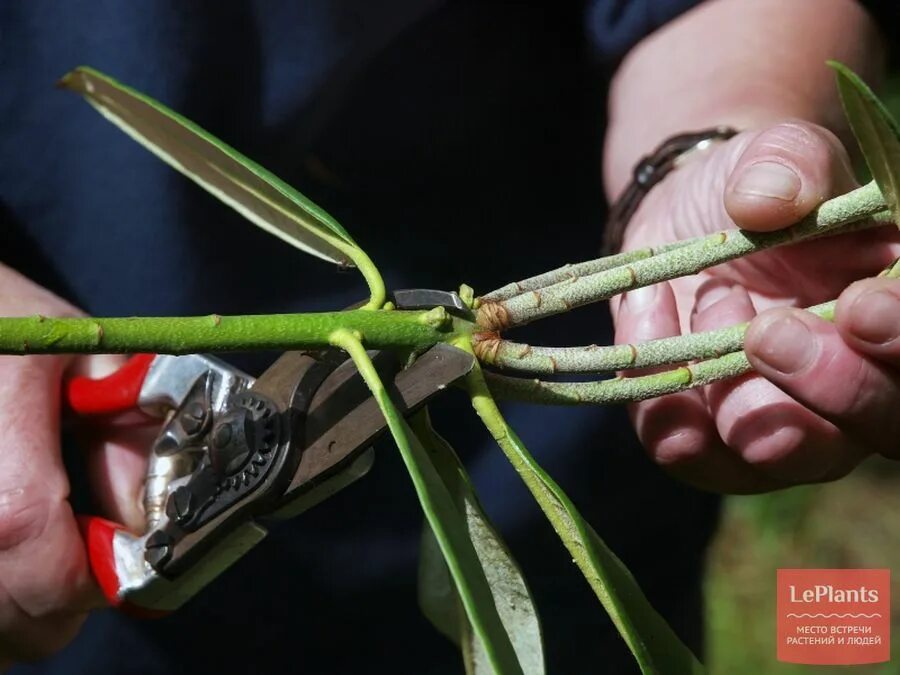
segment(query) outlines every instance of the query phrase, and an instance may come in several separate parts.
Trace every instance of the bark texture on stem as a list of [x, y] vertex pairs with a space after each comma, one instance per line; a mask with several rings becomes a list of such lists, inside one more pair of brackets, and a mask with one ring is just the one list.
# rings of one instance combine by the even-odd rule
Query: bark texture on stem
[[755, 252], [836, 232], [844, 226], [882, 214], [886, 206], [875, 182], [823, 203], [817, 210], [794, 226], [773, 232], [755, 233], [739, 230], [723, 231], [698, 240], [689, 245], [669, 250], [663, 253], [582, 277], [574, 277], [544, 288], [525, 292], [502, 301], [484, 301], [478, 309], [477, 324], [483, 332], [498, 331], [554, 315], [640, 287], [696, 273], [702, 270]]
[[[652, 367], [718, 357], [743, 348], [744, 336], [749, 323], [744, 323], [717, 330], [663, 338], [642, 343], [605, 346], [592, 345], [576, 347], [541, 347], [505, 340], [493, 335], [477, 335], [473, 337], [474, 352], [482, 363], [502, 369], [542, 375], [561, 373], [599, 373]], [[807, 308], [813, 313], [824, 318], [833, 316], [835, 301]]]

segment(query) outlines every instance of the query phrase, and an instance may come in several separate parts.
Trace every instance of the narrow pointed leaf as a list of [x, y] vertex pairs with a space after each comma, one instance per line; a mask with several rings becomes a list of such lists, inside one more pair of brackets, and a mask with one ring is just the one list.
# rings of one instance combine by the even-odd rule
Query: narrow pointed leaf
[[79, 67], [60, 79], [60, 86], [81, 94], [106, 118], [165, 162], [188, 177], [260, 227], [306, 252], [329, 261], [349, 266], [354, 264], [352, 253], [358, 248], [349, 235], [329, 214], [268, 171], [166, 106], [91, 68]]
[[359, 339], [352, 332], [338, 330], [332, 337], [332, 344], [348, 352], [382, 411], [412, 481], [427, 521], [433, 532], [449, 568], [468, 620], [484, 647], [493, 671], [502, 675], [511, 674], [519, 675], [523, 672], [497, 611], [489, 585], [469, 535], [464, 517], [434, 466], [428, 453], [394, 404]]
[[479, 415], [531, 492], [609, 615], [635, 657], [643, 673], [657, 675], [699, 675], [705, 671], [702, 665], [666, 622], [649, 603], [633, 576], [584, 519], [563, 491], [537, 463], [503, 417], [490, 393], [478, 365], [466, 380], [474, 406]]
[[[493, 527], [483, 510], [468, 476], [452, 447], [431, 426], [426, 410], [412, 419], [412, 426], [429, 453], [435, 467], [455, 501], [460, 512], [464, 513], [470, 537], [482, 566], [501, 619], [514, 648], [525, 675], [541, 675], [546, 671], [540, 624], [535, 606], [521, 570], [498, 533]], [[489, 675], [493, 672], [483, 646], [472, 630], [463, 612], [445, 562], [441, 556], [433, 533], [426, 524], [423, 534], [421, 552], [419, 598], [423, 612], [436, 627], [463, 649], [466, 671], [470, 675]]]
[[880, 190], [896, 224], [900, 227], [900, 127], [887, 109], [866, 84], [852, 71], [841, 63], [832, 61], [828, 64], [835, 70], [837, 84], [848, 120], [875, 181]]

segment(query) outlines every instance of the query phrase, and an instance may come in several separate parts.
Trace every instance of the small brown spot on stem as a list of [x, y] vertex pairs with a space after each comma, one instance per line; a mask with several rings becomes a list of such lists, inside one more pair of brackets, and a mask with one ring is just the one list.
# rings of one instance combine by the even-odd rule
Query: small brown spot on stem
[[218, 327], [221, 323], [222, 319], [221, 315], [216, 314], [212, 314], [214, 315], [211, 315], [213, 326]]
[[638, 351], [635, 345], [631, 344], [628, 344], [627, 347], [630, 351], [630, 357], [629, 361], [630, 365], [634, 365], [637, 360], [638, 356]]
[[517, 353], [517, 358], [521, 359], [527, 356], [533, 352], [531, 345], [526, 344], [522, 344], [521, 346], [522, 348], [518, 355]]
[[105, 333], [102, 325], [98, 323], [95, 323], [95, 334], [96, 332], [95, 341], [96, 346], [102, 345], [104, 338]]
[[532, 294], [535, 299], [535, 307], [540, 307], [542, 303], [542, 293], [538, 290], [533, 290]]
[[554, 373], [558, 372], [558, 364], [556, 358], [552, 356], [548, 356], [548, 359], [550, 363], [551, 368], [551, 372]]
[[627, 266], [626, 269], [630, 277], [630, 285], [633, 286], [637, 284], [637, 275], [635, 271], [632, 266]]

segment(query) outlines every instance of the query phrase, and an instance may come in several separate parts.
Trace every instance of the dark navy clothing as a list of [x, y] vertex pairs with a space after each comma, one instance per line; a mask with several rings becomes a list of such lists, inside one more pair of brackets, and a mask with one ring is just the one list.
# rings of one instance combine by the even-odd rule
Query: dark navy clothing
[[[363, 296], [361, 279], [304, 255], [257, 229], [140, 148], [75, 96], [53, 90], [52, 83], [73, 66], [87, 63], [170, 105], [272, 170], [333, 213], [383, 269], [389, 286], [455, 288], [463, 280], [481, 291], [599, 252], [604, 211], [599, 175], [604, 96], [610, 66], [640, 37], [694, 3], [689, 0], [544, 3], [318, 0], [307, 2], [31, 2], [0, 4], [0, 258], [96, 315], [238, 313], [335, 309]], [[92, 615], [80, 636], [57, 656], [15, 673], [259, 673], [459, 673], [459, 655], [417, 612], [415, 589], [417, 544], [422, 518], [396, 450], [384, 443], [370, 475], [307, 514], [275, 529], [270, 537], [180, 611], [163, 621], [136, 621], [109, 610]], [[509, 418], [544, 467], [561, 483], [598, 531], [632, 569], [655, 604], [689, 643], [700, 648], [700, 579], [703, 551], [714, 525], [717, 500], [669, 480], [645, 458], [621, 408], [573, 409], [508, 406]], [[433, 410], [437, 425], [458, 448], [492, 517], [523, 566], [542, 615], [552, 673], [584, 673], [589, 663], [611, 673], [633, 672], [627, 650], [529, 495], [459, 395], [449, 394]], [[605, 308], [590, 307], [528, 329], [522, 337], [554, 345], [610, 341], [611, 331]], [[244, 356], [239, 364], [259, 371], [266, 359]]]

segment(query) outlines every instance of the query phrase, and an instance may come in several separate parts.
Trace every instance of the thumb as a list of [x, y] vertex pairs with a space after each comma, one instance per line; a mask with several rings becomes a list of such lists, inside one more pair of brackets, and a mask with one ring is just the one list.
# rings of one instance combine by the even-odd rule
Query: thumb
[[821, 126], [802, 121], [789, 121], [768, 128], [758, 133], [745, 148], [727, 182], [724, 197], [725, 209], [738, 227], [761, 232], [776, 230], [796, 222], [832, 195], [848, 191], [856, 186], [847, 152], [834, 134]]

